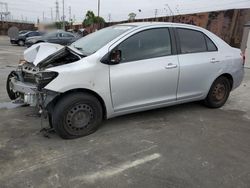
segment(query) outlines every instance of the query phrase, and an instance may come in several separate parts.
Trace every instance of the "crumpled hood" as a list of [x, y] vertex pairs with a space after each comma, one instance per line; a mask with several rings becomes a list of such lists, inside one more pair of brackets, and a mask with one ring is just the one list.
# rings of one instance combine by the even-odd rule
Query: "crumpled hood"
[[[55, 58], [61, 53], [64, 51], [69, 51], [74, 54], [80, 59], [84, 56], [81, 51], [71, 46], [63, 46], [58, 44], [46, 43], [39, 43], [32, 46], [24, 51], [24, 60], [30, 63], [32, 63], [36, 66], [42, 66], [46, 60], [48, 59]], [[49, 64], [47, 63], [45, 63], [45, 64]]]
[[36, 66], [42, 61], [48, 57], [49, 56], [65, 48], [66, 47], [58, 44], [46, 43], [39, 43], [32, 46], [24, 51], [24, 60], [25, 60], [30, 63], [32, 63]]

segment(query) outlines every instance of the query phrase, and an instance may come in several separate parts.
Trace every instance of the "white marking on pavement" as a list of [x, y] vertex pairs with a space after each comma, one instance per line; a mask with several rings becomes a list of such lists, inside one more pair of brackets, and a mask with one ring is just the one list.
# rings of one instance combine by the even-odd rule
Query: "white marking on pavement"
[[108, 178], [120, 173], [131, 168], [138, 166], [156, 159], [160, 158], [162, 156], [158, 153], [154, 153], [154, 154], [146, 156], [140, 159], [133, 161], [126, 162], [116, 167], [111, 167], [107, 169], [102, 170], [94, 173], [81, 176], [78, 176], [71, 179], [70, 181], [74, 181], [76, 180], [81, 181], [85, 181], [91, 183], [92, 183], [96, 180], [101, 179]]
[[155, 148], [159, 146], [157, 145], [153, 145], [149, 147], [138, 151], [130, 154], [129, 156], [134, 156], [144, 152], [146, 152]]
[[2, 102], [4, 103], [0, 103], [0, 109], [12, 109], [20, 107], [24, 105], [23, 103], [21, 104], [16, 103], [18, 104], [16, 104], [12, 102]]

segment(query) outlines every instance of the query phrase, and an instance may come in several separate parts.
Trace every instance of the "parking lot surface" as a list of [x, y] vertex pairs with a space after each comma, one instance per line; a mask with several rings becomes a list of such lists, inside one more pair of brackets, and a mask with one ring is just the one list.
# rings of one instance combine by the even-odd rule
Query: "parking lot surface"
[[[8, 38], [0, 36], [0, 187], [23, 187], [125, 187], [150, 188], [154, 187], [187, 188], [192, 187], [213, 188], [217, 187], [236, 188], [250, 188], [250, 69], [245, 69], [246, 74], [243, 83], [237, 90], [233, 91], [226, 105], [220, 109], [209, 109], [198, 103], [192, 103], [150, 111], [128, 115], [105, 121], [98, 131], [90, 136], [73, 140], [63, 140], [55, 134], [51, 134], [49, 139], [40, 134], [41, 124], [40, 118], [33, 116], [36, 112], [33, 108], [27, 107], [12, 108], [5, 89], [6, 78], [9, 72], [14, 69], [22, 55], [24, 47], [13, 46], [9, 44]], [[43, 126], [48, 126], [47, 121], [43, 121]]]

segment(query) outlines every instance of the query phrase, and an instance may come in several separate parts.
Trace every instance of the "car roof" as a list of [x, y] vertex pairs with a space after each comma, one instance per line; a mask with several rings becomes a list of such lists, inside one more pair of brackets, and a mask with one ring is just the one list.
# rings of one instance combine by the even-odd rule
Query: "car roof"
[[131, 22], [130, 23], [118, 24], [118, 25], [123, 26], [127, 26], [142, 27], [153, 26], [166, 25], [164, 26], [180, 27], [191, 28], [196, 29], [200, 29], [202, 28], [194, 25], [180, 23], [166, 22]]
[[216, 44], [224, 47], [228, 47], [229, 45], [224, 41], [213, 33], [209, 31], [208, 30], [201, 27], [189, 24], [178, 23], [166, 22], [132, 22], [128, 23], [120, 24], [117, 25], [124, 26], [133, 26], [138, 29], [142, 28], [151, 27], [164, 26], [185, 28], [187, 29], [191, 29], [203, 32], [204, 33], [210, 38], [212, 37]]
[[54, 32], [61, 33], [71, 33], [63, 30], [58, 30]]

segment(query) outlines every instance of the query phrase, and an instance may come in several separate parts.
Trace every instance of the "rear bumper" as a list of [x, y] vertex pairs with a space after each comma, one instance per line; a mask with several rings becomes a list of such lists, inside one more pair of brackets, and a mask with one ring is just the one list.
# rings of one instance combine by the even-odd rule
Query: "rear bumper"
[[19, 42], [15, 39], [10, 39], [10, 43], [13, 44], [17, 44]]
[[241, 69], [236, 72], [234, 72], [233, 76], [233, 80], [234, 82], [232, 90], [237, 89], [235, 88], [239, 87], [242, 82], [244, 78], [244, 68]]

